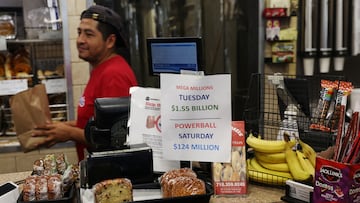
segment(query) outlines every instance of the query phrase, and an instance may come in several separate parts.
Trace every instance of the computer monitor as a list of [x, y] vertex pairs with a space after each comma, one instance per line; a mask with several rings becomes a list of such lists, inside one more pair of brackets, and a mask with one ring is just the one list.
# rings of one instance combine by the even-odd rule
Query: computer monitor
[[172, 37], [170, 38], [148, 38], [146, 42], [147, 44], [148, 57], [149, 67], [149, 71], [151, 75], [158, 75], [161, 73], [179, 73], [183, 70], [198, 71], [203, 71], [202, 62], [202, 42], [201, 38], [197, 37]]

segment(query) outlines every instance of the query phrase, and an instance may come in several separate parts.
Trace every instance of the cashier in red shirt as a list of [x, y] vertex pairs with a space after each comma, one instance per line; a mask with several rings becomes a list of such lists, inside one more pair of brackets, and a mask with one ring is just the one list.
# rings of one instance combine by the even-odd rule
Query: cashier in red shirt
[[57, 143], [71, 140], [76, 142], [78, 157], [79, 161], [84, 159], [84, 150], [86, 146], [86, 141], [84, 133], [84, 129], [88, 121], [94, 114], [94, 101], [96, 98], [129, 96], [129, 88], [133, 86], [137, 86], [137, 81], [133, 71], [123, 56], [117, 54], [117, 50], [122, 49], [127, 49], [127, 44], [122, 31], [121, 17], [116, 13], [110, 9], [97, 5], [90, 7], [81, 14], [81, 21], [78, 28], [77, 46], [79, 58], [89, 62], [91, 66], [90, 78], [86, 86], [83, 94], [79, 100], [77, 111], [77, 120], [73, 121], [48, 123], [46, 126], [38, 126], [34, 131], [33, 136], [46, 136], [45, 141], [38, 144], [38, 147], [44, 146], [50, 147]]

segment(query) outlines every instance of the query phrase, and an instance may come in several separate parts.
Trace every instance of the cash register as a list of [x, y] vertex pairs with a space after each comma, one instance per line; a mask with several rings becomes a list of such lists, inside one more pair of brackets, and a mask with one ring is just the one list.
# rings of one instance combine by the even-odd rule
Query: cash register
[[80, 162], [80, 168], [81, 174], [80, 179], [81, 187], [86, 188], [90, 188], [95, 184], [103, 180], [124, 177], [130, 179], [134, 185], [139, 184], [146, 184], [154, 181], [153, 170], [153, 164], [152, 149], [145, 143], [141, 144], [131, 145], [127, 144], [129, 112], [130, 112], [130, 97], [118, 97], [114, 98], [99, 98], [94, 101], [94, 117], [90, 119], [85, 128], [85, 137], [88, 145], [86, 158]]

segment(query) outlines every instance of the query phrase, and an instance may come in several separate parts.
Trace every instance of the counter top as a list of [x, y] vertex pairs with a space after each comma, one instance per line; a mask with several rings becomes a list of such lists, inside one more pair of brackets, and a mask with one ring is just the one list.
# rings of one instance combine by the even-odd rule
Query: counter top
[[285, 202], [281, 200], [281, 197], [285, 195], [285, 189], [277, 188], [278, 187], [263, 186], [256, 184], [250, 184], [248, 187], [248, 192], [246, 195], [237, 197], [211, 197], [210, 202], [208, 203], [283, 203]]
[[[240, 197], [213, 197], [211, 198], [209, 203], [243, 203], [241, 202], [247, 203], [251, 203], [255, 202], [260, 203], [281, 203], [285, 202], [280, 199], [280, 198], [285, 195], [285, 190], [280, 188], [275, 187], [263, 186], [255, 184], [250, 184], [248, 187], [248, 194]], [[15, 183], [24, 179], [30, 174], [31, 174], [31, 171], [24, 171], [26, 172], [8, 173], [4, 174], [0, 174], [0, 185], [6, 182], [11, 181]]]

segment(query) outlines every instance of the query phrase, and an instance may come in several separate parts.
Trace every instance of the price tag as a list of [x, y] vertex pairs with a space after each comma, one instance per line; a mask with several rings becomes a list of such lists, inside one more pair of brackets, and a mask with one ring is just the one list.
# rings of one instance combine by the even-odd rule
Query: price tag
[[0, 80], [0, 94], [1, 96], [10, 95], [14, 95], [17, 93], [28, 89], [28, 80], [26, 79], [15, 79], [11, 80]]
[[58, 78], [60, 79], [55, 79], [43, 80], [42, 83], [45, 84], [47, 94], [61, 93], [66, 92], [66, 82], [64, 78]]

